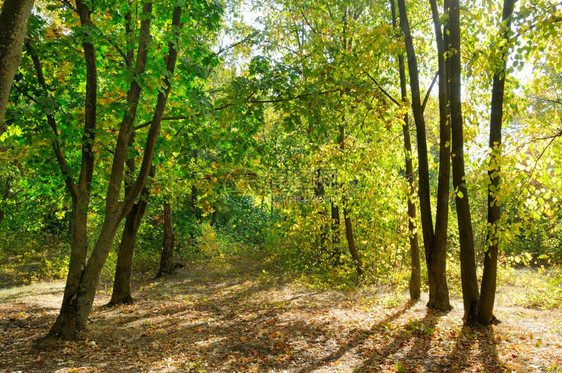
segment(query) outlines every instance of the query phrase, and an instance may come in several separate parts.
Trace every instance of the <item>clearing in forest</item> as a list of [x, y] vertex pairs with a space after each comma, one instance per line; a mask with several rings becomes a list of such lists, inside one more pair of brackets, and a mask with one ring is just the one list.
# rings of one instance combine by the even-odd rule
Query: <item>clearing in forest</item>
[[50, 350], [36, 350], [32, 341], [46, 334], [58, 313], [64, 284], [58, 281], [0, 290], [0, 372], [214, 372], [219, 371], [242, 372], [435, 372], [525, 372], [562, 371], [562, 320], [559, 308], [547, 310], [523, 307], [516, 302], [518, 292], [535, 290], [516, 287], [513, 283], [499, 288], [496, 313], [502, 324], [484, 328], [462, 326], [462, 300], [453, 297], [454, 310], [446, 314], [429, 312], [425, 306], [426, 298], [417, 303], [409, 303], [405, 296], [386, 289], [371, 287], [358, 290], [316, 290], [255, 265], [224, 263], [219, 266], [192, 264], [163, 280], [146, 280], [136, 289], [136, 304], [110, 309], [103, 307], [110, 297], [103, 291], [98, 294], [85, 339], [79, 342], [68, 342]]

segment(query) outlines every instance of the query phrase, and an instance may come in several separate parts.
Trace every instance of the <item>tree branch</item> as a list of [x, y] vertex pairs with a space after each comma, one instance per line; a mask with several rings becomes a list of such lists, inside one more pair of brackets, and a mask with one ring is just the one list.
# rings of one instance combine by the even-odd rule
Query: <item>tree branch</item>
[[[84, 39], [82, 43], [84, 51], [84, 57], [86, 65], [86, 89], [84, 115], [84, 130], [81, 141], [82, 146], [81, 153], [81, 161], [79, 181], [78, 186], [82, 195], [85, 200], [89, 200], [95, 159], [93, 149], [96, 138], [97, 112], [97, 92], [98, 88], [97, 81], [97, 61], [95, 48], [91, 41]], [[75, 0], [80, 21], [82, 27], [94, 27], [90, 19], [91, 13], [87, 5], [84, 4], [83, 0]]]
[[59, 0], [59, 2], [60, 2], [76, 13], [78, 13], [78, 12], [77, 8], [73, 6], [71, 2], [67, 0]]
[[156, 141], [160, 133], [161, 124], [168, 97], [171, 91], [171, 77], [173, 77], [178, 54], [177, 45], [177, 40], [182, 27], [181, 18], [182, 8], [179, 6], [175, 6], [173, 11], [172, 22], [172, 28], [175, 38], [168, 43], [168, 54], [165, 59], [167, 73], [164, 77], [163, 82], [164, 89], [159, 92], [157, 99], [157, 103], [147, 137], [142, 163], [137, 178], [124, 198], [123, 207], [120, 213], [122, 218], [126, 215], [142, 191], [147, 181], [154, 157]]
[[214, 54], [217, 56], [246, 42], [255, 37], [261, 33], [259, 31], [255, 31], [249, 35], [244, 38], [229, 45], [223, 48], [221, 48]]
[[[249, 100], [249, 98], [253, 96], [253, 93], [248, 96], [245, 103], [250, 104], [258, 104], [273, 103], [286, 102], [301, 99], [312, 96], [319, 95], [325, 95], [337, 92], [345, 92], [349, 89], [335, 89], [337, 90], [325, 91], [317, 93], [308, 93], [295, 96], [291, 97], [274, 99], [256, 100]], [[180, 116], [176, 116], [162, 117], [161, 119], [162, 121], [173, 120], [183, 120], [202, 116], [202, 114], [195, 114], [197, 115]], [[211, 109], [210, 111], [219, 111], [225, 109], [234, 105], [234, 102], [230, 102], [219, 107]], [[146, 127], [152, 124], [154, 122], [151, 120], [136, 126], [134, 128], [135, 131]]]
[[438, 76], [438, 72], [436, 72], [430, 86], [427, 91], [423, 102], [421, 108], [423, 113], [425, 110], [425, 108], [429, 98], [431, 92], [436, 81]]
[[306, 23], [309, 27], [314, 33], [314, 34], [318, 34], [318, 32], [312, 25], [307, 18], [303, 10], [301, 8], [301, 14], [304, 19]]
[[343, 93], [349, 91], [349, 89], [344, 89], [341, 88], [328, 91], [324, 91], [316, 93], [306, 93], [291, 97], [274, 99], [256, 100], [250, 100], [246, 102], [248, 103], [254, 104], [273, 103], [286, 102], [301, 99], [308, 97], [315, 96], [326, 95], [338, 92]]
[[[72, 197], [76, 198], [78, 193], [74, 180], [72, 179], [70, 167], [62, 150], [60, 140], [58, 133], [57, 123], [53, 115], [49, 113], [46, 114], [48, 124], [52, 131], [53, 137], [51, 140], [52, 147], [54, 152], [66, 185]], [[30, 42], [26, 41], [25, 45], [32, 59], [39, 84], [44, 94], [48, 97], [50, 97], [44, 76], [41, 62]], [[37, 103], [35, 99], [27, 94], [25, 95]]]
[[[561, 132], [555, 135], [550, 137], [550, 141], [548, 143], [544, 148], [537, 159], [536, 160], [532, 170], [531, 171], [529, 175], [527, 186], [532, 180], [532, 177], [537, 167], [538, 163], [543, 156], [546, 151], [552, 144], [555, 140], [558, 137], [562, 136], [562, 130]], [[549, 138], [544, 138], [547, 139]]]
[[[118, 205], [121, 187], [124, 175], [124, 171], [125, 163], [128, 158], [128, 150], [134, 130], [134, 123], [136, 116], [142, 90], [136, 78], [144, 73], [146, 69], [148, 51], [148, 47], [151, 39], [150, 31], [152, 16], [152, 3], [148, 2], [143, 5], [141, 26], [140, 28], [137, 55], [134, 68], [134, 75], [127, 92], [126, 106], [126, 110], [121, 121], [115, 150], [106, 198], [106, 209], [108, 210]], [[126, 215], [132, 204], [127, 208], [125, 212], [119, 211], [119, 214]]]
[[[120, 47], [106, 35], [94, 24], [90, 21], [90, 26], [92, 26], [102, 37], [105, 40], [113, 47], [116, 49], [119, 54], [123, 57], [125, 61], [128, 61], [128, 57]], [[58, 1], [62, 3], [77, 14], [80, 14], [78, 8], [73, 6], [71, 2], [67, 0], [60, 0]]]
[[375, 83], [375, 84], [380, 91], [395, 104], [399, 106], [401, 106], [401, 104], [396, 100], [383, 88], [382, 87], [373, 76], [366, 71], [363, 72]]

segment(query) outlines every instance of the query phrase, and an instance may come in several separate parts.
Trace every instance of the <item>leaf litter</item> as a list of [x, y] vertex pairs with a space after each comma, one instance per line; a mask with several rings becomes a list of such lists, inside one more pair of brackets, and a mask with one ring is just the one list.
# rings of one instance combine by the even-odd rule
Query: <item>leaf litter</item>
[[240, 262], [236, 268], [224, 269], [195, 263], [162, 280], [147, 280], [138, 285], [134, 304], [111, 308], [103, 307], [109, 300], [109, 294], [99, 291], [83, 340], [76, 342], [64, 342], [50, 350], [36, 350], [33, 341], [45, 335], [57, 316], [64, 286], [63, 282], [51, 282], [0, 290], [0, 372], [251, 372], [562, 372], [562, 319], [560, 309], [541, 310], [514, 305], [509, 302], [510, 287], [500, 287], [496, 315], [503, 323], [488, 327], [469, 327], [462, 324], [462, 299], [452, 298], [454, 309], [449, 314], [427, 311], [425, 298], [416, 303], [408, 302], [405, 295], [398, 295], [392, 306], [381, 298], [387, 296], [378, 288], [365, 288], [353, 291], [313, 290], [300, 283], [280, 276], [264, 279], [262, 269]]

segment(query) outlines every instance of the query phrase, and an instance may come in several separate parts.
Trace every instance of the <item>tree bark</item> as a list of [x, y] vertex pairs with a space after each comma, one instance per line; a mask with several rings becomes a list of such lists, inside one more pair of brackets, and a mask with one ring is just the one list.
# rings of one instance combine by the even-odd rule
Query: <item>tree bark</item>
[[27, 25], [30, 14], [34, 4], [35, 0], [5, 0], [2, 6], [0, 17], [0, 119], [0, 136], [6, 129], [3, 119], [8, 101], [13, 79], [21, 61], [23, 44], [27, 29]]
[[338, 259], [339, 261], [339, 257], [340, 231], [340, 218], [339, 209], [338, 205], [334, 202], [332, 200], [331, 205], [331, 219], [332, 223], [331, 227], [332, 237], [332, 243], [338, 247]]
[[157, 277], [160, 277], [164, 275], [171, 274], [174, 272], [173, 254], [174, 250], [174, 244], [175, 238], [173, 233], [172, 216], [172, 210], [170, 202], [164, 202], [164, 229], [163, 244], [161, 256], [160, 267], [158, 272]]
[[463, 122], [461, 100], [461, 45], [459, 0], [450, 0], [447, 26], [450, 46], [448, 48], [450, 52], [447, 61], [449, 73], [449, 93], [452, 135], [452, 161], [453, 183], [455, 191], [455, 198], [459, 233], [461, 277], [464, 309], [464, 315], [463, 319], [468, 325], [477, 321], [477, 306], [479, 294], [476, 270], [474, 242], [470, 208], [465, 176]]
[[[323, 211], [319, 213], [321, 216], [319, 220], [320, 224], [319, 230], [320, 230], [316, 240], [317, 244], [318, 251], [321, 255], [328, 254], [327, 249], [327, 243], [329, 231], [329, 225], [326, 224], [324, 216], [327, 214]], [[314, 191], [315, 196], [321, 203], [321, 207], [324, 201], [325, 191], [325, 187], [322, 178], [322, 171], [319, 167], [315, 172], [316, 176]]]
[[[406, 177], [408, 185], [407, 207], [408, 215], [408, 228], [410, 247], [411, 273], [409, 283], [409, 291], [411, 300], [419, 300], [421, 293], [421, 273], [420, 252], [418, 244], [418, 237], [415, 222], [417, 220], [415, 203], [414, 199], [415, 191], [415, 187], [414, 174], [412, 160], [412, 149], [410, 135], [409, 115], [407, 113], [403, 116], [404, 124], [402, 125], [404, 144]], [[402, 102], [407, 102], [406, 75], [404, 57], [401, 53], [398, 58], [399, 62], [400, 85]], [[391, 0], [392, 22], [394, 29], [397, 29], [396, 12], [394, 0]]]
[[493, 313], [496, 288], [497, 262], [499, 239], [498, 235], [501, 212], [501, 202], [498, 196], [498, 191], [500, 187], [501, 175], [500, 163], [501, 159], [501, 136], [503, 116], [503, 104], [507, 56], [510, 42], [510, 36], [511, 18], [516, 0], [504, 0], [502, 19], [502, 37], [506, 42], [502, 48], [499, 61], [499, 66], [494, 73], [492, 90], [489, 146], [491, 151], [488, 169], [489, 184], [488, 189], [488, 226], [487, 241], [488, 247], [484, 259], [484, 270], [482, 279], [481, 292], [478, 308], [478, 321], [484, 325], [488, 325], [496, 321]]

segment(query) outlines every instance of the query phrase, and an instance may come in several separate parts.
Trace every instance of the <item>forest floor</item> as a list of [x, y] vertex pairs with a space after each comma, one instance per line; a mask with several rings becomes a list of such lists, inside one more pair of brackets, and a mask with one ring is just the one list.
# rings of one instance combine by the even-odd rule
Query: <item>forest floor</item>
[[45, 335], [55, 319], [61, 302], [64, 283], [60, 281], [0, 289], [0, 372], [247, 372], [523, 372], [562, 371], [562, 317], [560, 309], [543, 310], [523, 307], [513, 302], [513, 294], [527, 289], [506, 285], [498, 289], [496, 315], [502, 321], [499, 325], [482, 328], [462, 326], [462, 300], [453, 296], [453, 310], [448, 313], [429, 312], [425, 306], [427, 297], [416, 303], [408, 302], [405, 294], [397, 296], [392, 290], [374, 287], [344, 291], [312, 289], [297, 281], [291, 281], [259, 265], [241, 262], [216, 265], [193, 264], [162, 280], [144, 280], [135, 288], [135, 305], [107, 308], [102, 306], [109, 301], [109, 293], [98, 293], [84, 341], [63, 343], [49, 351], [34, 348], [34, 340]]

